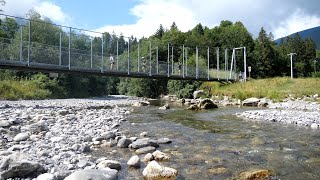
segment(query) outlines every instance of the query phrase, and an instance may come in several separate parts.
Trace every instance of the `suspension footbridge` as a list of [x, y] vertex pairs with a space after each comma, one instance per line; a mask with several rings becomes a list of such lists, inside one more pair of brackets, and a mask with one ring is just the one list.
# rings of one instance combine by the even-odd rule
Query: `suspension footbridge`
[[[223, 49], [216, 47], [193, 46], [180, 44], [180, 45], [168, 43], [158, 43], [144, 39], [137, 40], [131, 37], [117, 36], [64, 26], [56, 25], [49, 22], [38, 21], [1, 14], [1, 19], [14, 18], [18, 24], [14, 37], [0, 37], [0, 68], [42, 72], [69, 73], [108, 76], [147, 78], [152, 78], [156, 79], [161, 78], [180, 80], [215, 81], [234, 81], [238, 79], [235, 51], [241, 49], [243, 50], [244, 59], [244, 67], [246, 67], [246, 52], [245, 47], [228, 49]], [[7, 21], [3, 20], [1, 24], [2, 28], [6, 26]], [[231, 60], [227, 57], [230, 52], [232, 52]], [[244, 79], [246, 79], [246, 68], [244, 68]]]

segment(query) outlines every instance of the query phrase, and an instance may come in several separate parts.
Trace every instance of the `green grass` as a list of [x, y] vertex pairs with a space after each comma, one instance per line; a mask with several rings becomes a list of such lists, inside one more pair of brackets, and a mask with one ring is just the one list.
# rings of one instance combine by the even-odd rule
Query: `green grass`
[[285, 77], [276, 77], [278, 78], [261, 79], [255, 80], [253, 79], [247, 82], [239, 82], [227, 85], [223, 85], [216, 82], [207, 82], [202, 84], [202, 89], [207, 89], [211, 88], [210, 95], [216, 95], [221, 96], [225, 95], [229, 96], [243, 100], [247, 98], [254, 97], [261, 98], [266, 97], [275, 100], [279, 100], [283, 99], [289, 95], [296, 97], [311, 96], [315, 94], [320, 94], [320, 78], [304, 78], [292, 79]]
[[39, 83], [33, 81], [27, 80], [0, 80], [0, 99], [14, 100], [23, 99], [44, 99], [50, 97], [51, 93], [49, 90], [45, 89], [39, 85]]

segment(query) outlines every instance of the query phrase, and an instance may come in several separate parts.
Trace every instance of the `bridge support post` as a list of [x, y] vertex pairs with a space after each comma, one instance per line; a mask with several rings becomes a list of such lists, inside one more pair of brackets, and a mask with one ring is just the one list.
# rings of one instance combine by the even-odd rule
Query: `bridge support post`
[[59, 38], [59, 64], [61, 67], [62, 61], [62, 33], [60, 33]]
[[185, 76], [188, 76], [188, 67], [187, 63], [188, 57], [188, 51], [187, 50], [189, 49], [185, 49]]
[[170, 59], [170, 44], [168, 44], [168, 48], [167, 53], [168, 53], [167, 62], [167, 67], [168, 65], [167, 70], [167, 76], [170, 77], [170, 61], [169, 63]]
[[173, 54], [173, 45], [171, 48], [171, 63], [172, 67], [171, 68], [172, 70], [171, 75], [174, 75], [174, 67]]
[[23, 26], [20, 26], [20, 61], [22, 64], [23, 58], [23, 53], [22, 55], [23, 49]]
[[218, 46], [216, 50], [217, 60], [217, 79], [219, 80], [220, 79], [219, 74], [220, 67], [218, 66], [220, 66], [219, 57], [219, 48]]
[[233, 78], [232, 77], [233, 66], [234, 62], [235, 50], [236, 49], [233, 49], [232, 54], [231, 66], [230, 70], [230, 74], [229, 79]]
[[183, 68], [182, 69], [182, 75], [184, 79], [185, 77], [185, 48], [183, 44], [183, 57], [182, 62], [183, 60], [182, 65]]
[[69, 52], [68, 63], [69, 70], [71, 70], [71, 26], [69, 29], [69, 43], [68, 48]]
[[196, 79], [198, 79], [199, 72], [198, 65], [198, 47], [196, 47]]
[[104, 54], [103, 53], [104, 45], [103, 47], [104, 41], [103, 34], [102, 32], [101, 43], [101, 72], [102, 74], [104, 69], [103, 64]]
[[156, 48], [156, 74], [159, 74], [159, 65], [158, 52], [158, 45]]
[[237, 79], [237, 75], [236, 66], [236, 51], [234, 49], [234, 65], [235, 77], [235, 81]]
[[130, 75], [130, 38], [128, 38], [128, 57], [127, 64], [128, 62], [127, 66], [128, 64], [127, 71], [128, 75]]
[[228, 82], [228, 50], [226, 47], [225, 52], [225, 77], [227, 80]]
[[118, 70], [119, 56], [119, 43], [117, 39], [117, 53], [116, 51], [117, 55], [116, 63], [118, 64], [116, 64], [117, 68], [116, 66], [118, 72]]
[[29, 20], [29, 25], [28, 40], [28, 62], [27, 63], [29, 67], [30, 65], [30, 56], [31, 42], [31, 20]]
[[138, 42], [138, 72], [140, 72], [140, 39]]
[[207, 65], [208, 63], [207, 68], [208, 68], [207, 71], [208, 71], [207, 74], [207, 79], [210, 80], [210, 50], [208, 46], [207, 51]]
[[90, 61], [91, 69], [93, 68], [93, 40], [91, 37], [91, 57]]
[[149, 71], [149, 76], [153, 75], [152, 74], [152, 64], [151, 63], [152, 59], [152, 55], [151, 48], [152, 48], [151, 41], [149, 41], [149, 64], [150, 68]]
[[246, 47], [244, 47], [244, 77], [243, 77], [245, 82], [246, 82], [247, 76], [247, 71], [246, 58]]

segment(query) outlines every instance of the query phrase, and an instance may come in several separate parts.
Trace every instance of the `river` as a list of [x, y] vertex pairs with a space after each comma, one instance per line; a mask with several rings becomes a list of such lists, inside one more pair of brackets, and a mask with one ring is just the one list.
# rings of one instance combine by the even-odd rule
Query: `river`
[[[185, 107], [174, 106], [169, 110], [160, 110], [155, 106], [146, 107], [136, 108], [132, 114], [128, 117], [128, 121], [121, 126], [127, 136], [137, 136], [144, 131], [148, 132], [148, 137], [153, 138], [167, 137], [174, 141], [170, 144], [160, 146], [159, 150], [171, 155], [171, 161], [161, 163], [163, 165], [177, 169], [179, 173], [178, 179], [233, 179], [241, 172], [253, 169], [267, 169], [272, 171], [276, 175], [274, 179], [320, 179], [320, 153], [319, 149], [320, 145], [320, 131], [292, 125], [265, 123], [248, 121], [237, 118], [234, 114], [249, 110], [248, 108], [224, 107], [217, 109], [197, 112], [184, 110]], [[140, 171], [145, 167], [145, 163], [140, 170], [130, 169], [121, 170], [119, 175], [120, 179], [133, 179], [142, 178]], [[120, 162], [125, 163], [134, 153], [127, 149], [123, 149], [114, 155]], [[108, 154], [112, 150], [108, 149]]]

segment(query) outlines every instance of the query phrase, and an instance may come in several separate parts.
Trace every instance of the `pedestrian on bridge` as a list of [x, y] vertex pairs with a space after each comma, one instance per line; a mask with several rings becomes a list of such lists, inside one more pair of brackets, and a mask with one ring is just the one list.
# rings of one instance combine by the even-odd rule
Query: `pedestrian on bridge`
[[113, 67], [115, 63], [114, 58], [112, 54], [110, 54], [110, 70], [113, 70]]
[[181, 73], [182, 65], [180, 61], [179, 60], [178, 69], [179, 75], [181, 75]]
[[146, 70], [146, 60], [143, 56], [142, 59], [142, 69], [144, 73]]

